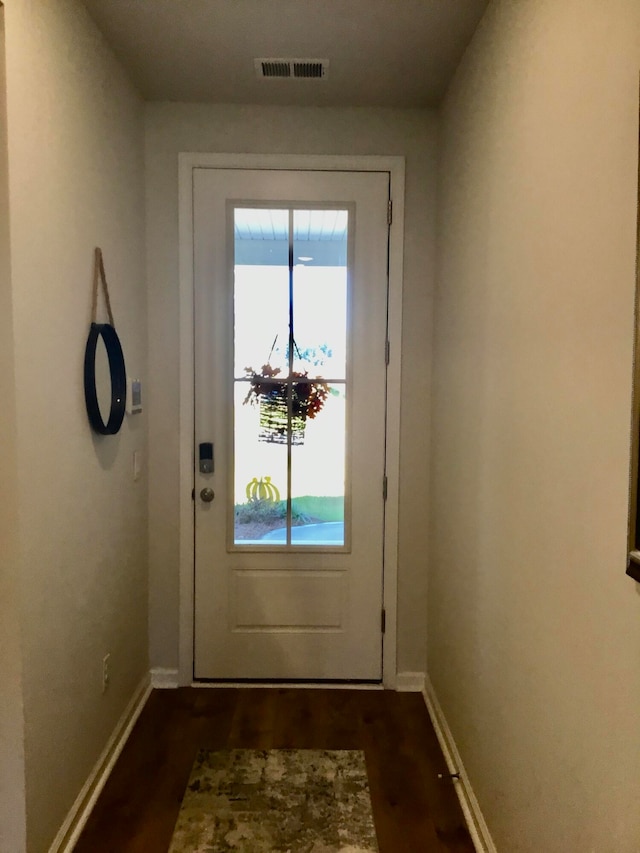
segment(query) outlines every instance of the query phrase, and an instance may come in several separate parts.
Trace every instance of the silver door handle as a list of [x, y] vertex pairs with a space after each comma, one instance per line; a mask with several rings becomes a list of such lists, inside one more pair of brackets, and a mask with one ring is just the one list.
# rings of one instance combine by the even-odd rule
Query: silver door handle
[[201, 490], [200, 495], [202, 501], [207, 502], [212, 502], [214, 499], [214, 490], [208, 487], [206, 487]]

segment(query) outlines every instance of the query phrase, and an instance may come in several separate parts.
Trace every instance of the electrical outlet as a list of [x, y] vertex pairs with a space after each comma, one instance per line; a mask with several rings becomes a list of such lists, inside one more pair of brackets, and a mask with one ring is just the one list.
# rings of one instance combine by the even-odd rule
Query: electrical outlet
[[105, 693], [109, 685], [110, 681], [110, 653], [108, 653], [103, 657], [102, 664], [102, 693]]

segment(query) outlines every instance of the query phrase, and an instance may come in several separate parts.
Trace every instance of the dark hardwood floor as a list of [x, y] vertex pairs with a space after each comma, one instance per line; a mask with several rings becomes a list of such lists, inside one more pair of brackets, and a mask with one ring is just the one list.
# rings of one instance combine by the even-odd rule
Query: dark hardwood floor
[[166, 853], [197, 749], [277, 748], [363, 749], [365, 753], [380, 853], [430, 853], [437, 850], [473, 853], [474, 849], [421, 695], [386, 691], [289, 688], [186, 689], [153, 691], [96, 805], [74, 851], [82, 853]]

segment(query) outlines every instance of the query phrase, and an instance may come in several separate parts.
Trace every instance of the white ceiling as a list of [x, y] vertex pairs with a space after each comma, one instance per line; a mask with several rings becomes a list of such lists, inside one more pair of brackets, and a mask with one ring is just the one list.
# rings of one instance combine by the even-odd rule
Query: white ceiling
[[[420, 107], [438, 104], [487, 4], [487, 0], [84, 0], [86, 6], [146, 99], [224, 103]], [[325, 80], [257, 80], [253, 59], [258, 57], [317, 58], [329, 60], [329, 72]]]

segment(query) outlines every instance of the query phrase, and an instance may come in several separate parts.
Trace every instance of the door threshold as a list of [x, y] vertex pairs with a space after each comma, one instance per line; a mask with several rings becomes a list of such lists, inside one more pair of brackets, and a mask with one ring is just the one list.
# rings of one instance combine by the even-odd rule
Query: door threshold
[[249, 679], [231, 680], [219, 680], [208, 679], [204, 680], [193, 680], [190, 686], [196, 688], [299, 688], [312, 689], [361, 690], [385, 690], [381, 681], [375, 681], [319, 680], [291, 680], [287, 681], [273, 680], [262, 681]]

